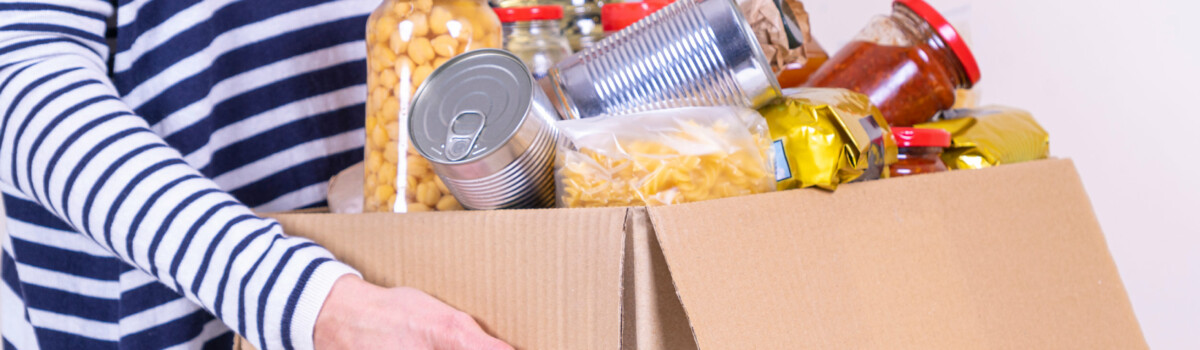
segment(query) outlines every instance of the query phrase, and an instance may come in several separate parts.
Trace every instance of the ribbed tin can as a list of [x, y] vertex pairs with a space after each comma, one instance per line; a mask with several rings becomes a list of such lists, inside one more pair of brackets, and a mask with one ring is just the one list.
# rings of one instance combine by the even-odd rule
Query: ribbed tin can
[[564, 120], [687, 106], [738, 106], [758, 108], [780, 95], [780, 87], [749, 25], [736, 5], [731, 0], [678, 0], [670, 5], [558, 63], [539, 83], [549, 96]]
[[558, 118], [549, 100], [536, 85], [528, 69], [520, 59], [505, 51], [489, 49], [468, 52], [451, 59], [432, 73], [414, 95], [409, 128], [413, 145], [420, 154], [431, 162], [434, 170], [457, 200], [467, 209], [545, 208], [554, 205], [553, 162], [558, 133], [553, 124]]

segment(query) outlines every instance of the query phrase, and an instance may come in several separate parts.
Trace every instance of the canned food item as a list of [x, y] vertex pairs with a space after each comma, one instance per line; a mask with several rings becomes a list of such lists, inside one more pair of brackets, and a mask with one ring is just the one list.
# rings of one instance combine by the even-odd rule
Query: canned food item
[[779, 85], [752, 30], [737, 6], [729, 0], [679, 0], [584, 50], [561, 61], [550, 71], [550, 75], [539, 81], [564, 119], [576, 119], [670, 108], [708, 106], [761, 107], [780, 95]]
[[529, 70], [519, 58], [503, 50], [480, 49], [457, 56], [433, 72], [413, 97], [409, 130], [414, 148], [431, 163], [434, 171], [448, 190], [467, 209], [550, 208], [554, 203], [553, 164], [558, 133], [553, 124], [557, 117], [547, 97], [537, 88]]

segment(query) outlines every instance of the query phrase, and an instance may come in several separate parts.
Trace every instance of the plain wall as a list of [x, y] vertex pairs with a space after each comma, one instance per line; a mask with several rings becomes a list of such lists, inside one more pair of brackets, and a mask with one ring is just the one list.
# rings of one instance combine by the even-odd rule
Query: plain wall
[[[1200, 130], [1200, 116], [1191, 104], [1199, 101], [1200, 63], [1200, 1], [1184, 0], [1113, 1], [1109, 0], [927, 0], [966, 32], [980, 66], [982, 103], [1010, 105], [1030, 110], [1050, 133], [1052, 155], [1075, 159], [1149, 344], [1156, 349], [1200, 349], [1200, 225], [1196, 217], [1200, 215], [1196, 135]], [[871, 16], [890, 12], [890, 0], [802, 0], [811, 14], [814, 35], [832, 53], [853, 36]]]

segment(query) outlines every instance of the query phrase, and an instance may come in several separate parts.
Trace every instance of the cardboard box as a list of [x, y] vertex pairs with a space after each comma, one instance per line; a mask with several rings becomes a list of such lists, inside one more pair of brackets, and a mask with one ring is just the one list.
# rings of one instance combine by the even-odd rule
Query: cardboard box
[[847, 185], [832, 193], [819, 190], [789, 191], [666, 207], [359, 215], [283, 214], [275, 216], [290, 234], [311, 238], [363, 272], [368, 281], [388, 286], [405, 285], [419, 288], [475, 316], [485, 329], [521, 349], [854, 348], [924, 349], [929, 348], [1105, 348], [1138, 349], [1147, 347], [1085, 191], [1071, 160], [1047, 160], [980, 170], [934, 174]]

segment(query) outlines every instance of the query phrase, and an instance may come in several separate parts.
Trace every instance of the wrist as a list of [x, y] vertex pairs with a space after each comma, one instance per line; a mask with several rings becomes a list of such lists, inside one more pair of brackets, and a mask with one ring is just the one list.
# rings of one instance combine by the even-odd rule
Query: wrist
[[344, 275], [335, 282], [317, 317], [314, 327], [313, 340], [317, 349], [325, 348], [333, 344], [343, 343], [342, 338], [347, 335], [345, 331], [351, 325], [355, 323], [354, 317], [362, 310], [353, 306], [370, 299], [380, 288], [369, 283], [355, 275]]

